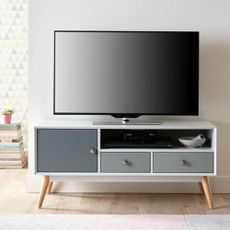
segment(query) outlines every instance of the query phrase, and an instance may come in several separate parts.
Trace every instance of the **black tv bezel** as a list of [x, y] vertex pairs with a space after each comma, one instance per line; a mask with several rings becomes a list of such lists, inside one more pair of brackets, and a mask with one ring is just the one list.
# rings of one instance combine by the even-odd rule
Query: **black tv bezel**
[[[136, 31], [134, 30], [127, 30], [129, 31], [121, 30], [70, 30], [54, 30], [54, 52], [53, 79], [53, 115], [109, 115], [116, 118], [123, 118], [121, 117], [130, 118], [136, 118], [143, 115], [147, 115], [166, 116], [199, 116], [199, 84], [200, 86], [199, 79], [199, 68], [200, 54], [199, 50], [200, 46], [199, 39], [199, 31], [189, 31], [191, 30], [185, 31], [161, 31], [141, 30]], [[181, 114], [173, 113], [122, 113], [100, 113], [72, 112], [56, 112], [55, 109], [55, 61], [56, 49], [55, 51], [56, 45], [56, 33], [58, 33], [59, 32], [94, 32], [111, 33], [109, 32], [116, 33], [196, 33], [198, 36], [198, 55], [197, 64], [198, 68], [197, 85], [197, 108], [196, 112], [192, 113], [179, 113]]]

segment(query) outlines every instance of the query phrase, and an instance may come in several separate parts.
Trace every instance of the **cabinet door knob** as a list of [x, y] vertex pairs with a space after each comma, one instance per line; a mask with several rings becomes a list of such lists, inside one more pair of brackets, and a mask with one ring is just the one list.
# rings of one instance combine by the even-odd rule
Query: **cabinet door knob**
[[97, 152], [96, 148], [91, 148], [90, 151], [91, 154], [96, 154]]
[[128, 166], [129, 162], [127, 160], [123, 160], [121, 161], [122, 165], [127, 166]]
[[180, 163], [181, 166], [186, 166], [188, 163], [187, 164], [186, 160], [181, 160]]

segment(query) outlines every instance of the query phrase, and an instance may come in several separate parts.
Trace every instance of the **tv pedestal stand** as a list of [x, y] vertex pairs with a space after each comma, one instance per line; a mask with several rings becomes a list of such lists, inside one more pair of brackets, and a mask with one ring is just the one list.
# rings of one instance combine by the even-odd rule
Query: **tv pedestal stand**
[[122, 124], [127, 124], [131, 121], [129, 119], [124, 117], [123, 119], [122, 117]]
[[147, 121], [131, 120], [130, 118], [124, 118], [126, 117], [122, 118], [121, 117], [121, 121], [93, 121], [93, 125], [127, 125], [129, 126], [134, 125], [138, 126], [142, 125], [146, 126], [153, 125], [161, 125], [162, 123], [163, 122], [156, 121], [151, 122]]
[[[164, 121], [160, 126], [152, 125], [121, 124], [116, 126], [109, 124], [110, 125], [79, 124], [73, 121], [49, 121], [38, 124], [34, 127], [35, 173], [37, 175], [44, 176], [44, 181], [39, 200], [38, 207], [41, 208], [46, 192], [50, 193], [52, 189], [52, 182], [57, 180], [59, 181], [72, 180], [80, 182], [171, 182], [194, 182], [200, 185], [200, 190], [206, 197], [209, 209], [214, 207], [211, 189], [209, 182], [209, 176], [216, 176], [216, 128], [213, 124], [203, 121]], [[196, 136], [203, 133], [207, 140], [203, 146], [199, 148], [187, 148], [181, 145], [177, 138], [185, 136]]]

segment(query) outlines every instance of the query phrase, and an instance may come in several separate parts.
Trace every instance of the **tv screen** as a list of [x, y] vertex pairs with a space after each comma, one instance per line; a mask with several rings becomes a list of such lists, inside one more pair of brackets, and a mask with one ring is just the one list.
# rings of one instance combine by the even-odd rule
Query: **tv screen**
[[117, 117], [133, 117], [141, 115], [198, 115], [199, 105], [199, 33], [191, 31], [189, 32], [182, 32], [167, 31], [163, 32], [147, 31], [54, 31], [54, 114], [90, 114], [94, 115], [103, 114], [108, 114]]

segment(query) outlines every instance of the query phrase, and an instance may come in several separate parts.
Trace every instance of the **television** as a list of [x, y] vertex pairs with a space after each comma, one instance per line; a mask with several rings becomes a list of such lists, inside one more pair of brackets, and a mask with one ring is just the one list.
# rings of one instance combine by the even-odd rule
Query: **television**
[[141, 115], [198, 115], [199, 111], [199, 32], [195, 31], [59, 31], [54, 31], [54, 114], [59, 115], [111, 115], [114, 117], [137, 117]]

